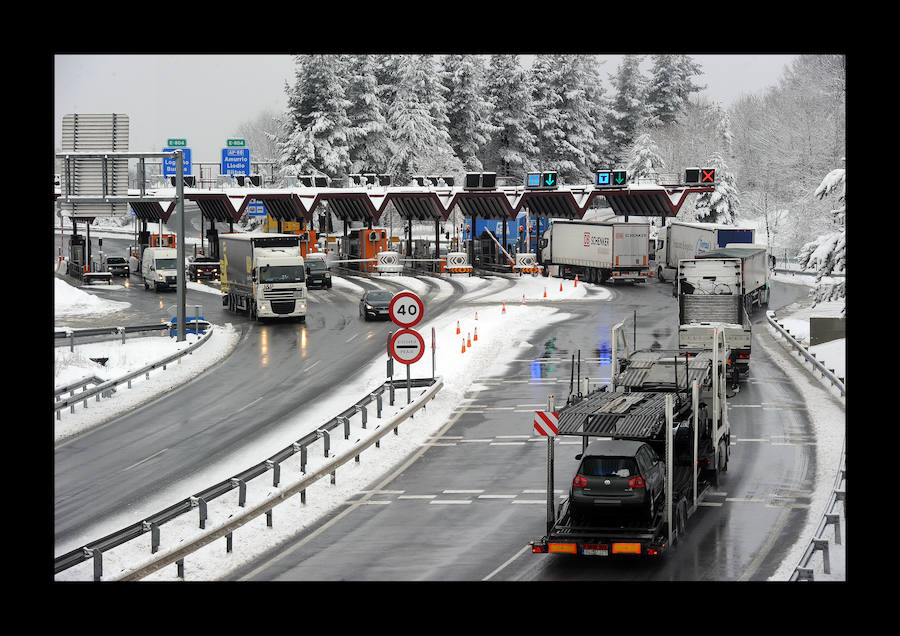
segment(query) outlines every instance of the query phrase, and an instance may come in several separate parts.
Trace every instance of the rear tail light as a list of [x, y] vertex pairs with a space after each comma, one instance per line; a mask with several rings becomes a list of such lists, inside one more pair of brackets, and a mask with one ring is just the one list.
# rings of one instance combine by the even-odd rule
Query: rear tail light
[[588, 484], [586, 478], [580, 475], [576, 475], [572, 483], [572, 487], [586, 487]]
[[646, 486], [644, 479], [640, 476], [632, 477], [628, 482], [628, 487], [633, 488], [645, 488]]

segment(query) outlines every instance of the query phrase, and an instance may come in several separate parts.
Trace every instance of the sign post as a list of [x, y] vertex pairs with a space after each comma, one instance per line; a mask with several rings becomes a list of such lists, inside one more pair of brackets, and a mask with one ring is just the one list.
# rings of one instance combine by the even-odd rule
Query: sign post
[[548, 441], [547, 452], [547, 536], [550, 534], [555, 517], [553, 509], [553, 476], [554, 470], [553, 459], [553, 440], [558, 434], [558, 413], [554, 411], [554, 395], [549, 395], [548, 400], [548, 411], [536, 411], [533, 423], [533, 427], [538, 434], [546, 436]]
[[423, 338], [419, 332], [412, 329], [405, 328], [397, 331], [391, 338], [389, 344], [389, 350], [391, 355], [398, 362], [407, 366], [407, 391], [408, 403], [411, 403], [411, 393], [410, 366], [419, 360], [424, 355], [425, 349], [425, 343]]

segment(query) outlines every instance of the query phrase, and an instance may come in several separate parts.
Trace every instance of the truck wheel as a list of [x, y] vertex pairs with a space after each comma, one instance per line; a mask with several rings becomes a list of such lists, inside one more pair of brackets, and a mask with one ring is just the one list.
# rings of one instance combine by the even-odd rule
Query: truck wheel
[[662, 267], [658, 267], [657, 272], [657, 279], [660, 283], [665, 282], [663, 276], [663, 271]]

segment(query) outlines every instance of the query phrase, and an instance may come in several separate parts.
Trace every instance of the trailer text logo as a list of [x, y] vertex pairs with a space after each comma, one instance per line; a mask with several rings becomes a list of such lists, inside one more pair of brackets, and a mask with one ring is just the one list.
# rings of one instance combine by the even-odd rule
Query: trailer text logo
[[584, 232], [584, 247], [589, 247], [590, 245], [594, 245], [609, 246], [609, 238], [607, 237], [591, 236], [590, 232]]

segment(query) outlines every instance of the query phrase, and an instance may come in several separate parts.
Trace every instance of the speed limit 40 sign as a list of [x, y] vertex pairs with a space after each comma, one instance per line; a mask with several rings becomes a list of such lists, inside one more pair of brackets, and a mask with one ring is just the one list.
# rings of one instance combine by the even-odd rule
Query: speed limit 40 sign
[[422, 301], [415, 293], [408, 291], [404, 291], [395, 295], [391, 301], [389, 307], [389, 315], [392, 321], [399, 326], [405, 328], [413, 327], [421, 321], [424, 311], [424, 306]]

